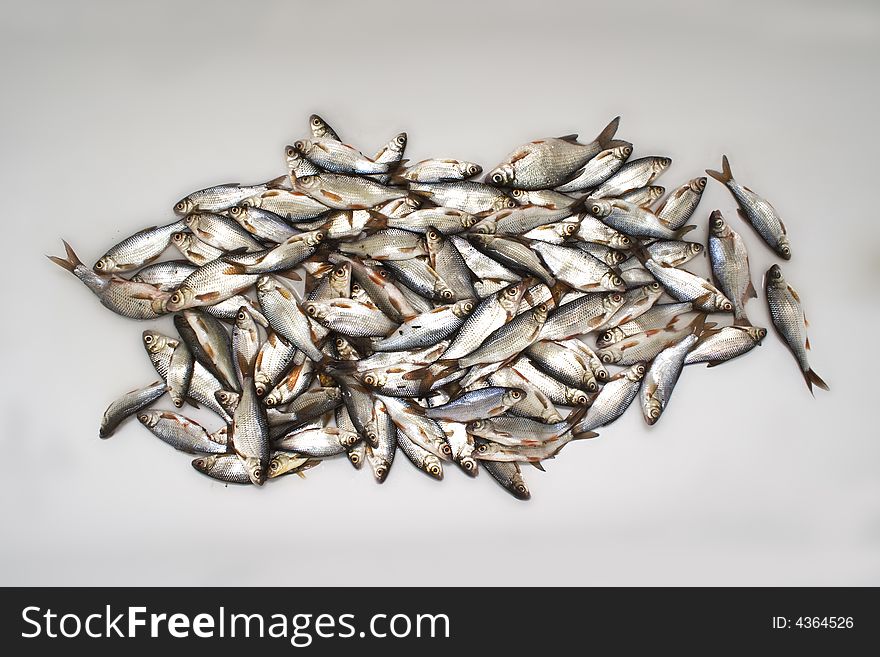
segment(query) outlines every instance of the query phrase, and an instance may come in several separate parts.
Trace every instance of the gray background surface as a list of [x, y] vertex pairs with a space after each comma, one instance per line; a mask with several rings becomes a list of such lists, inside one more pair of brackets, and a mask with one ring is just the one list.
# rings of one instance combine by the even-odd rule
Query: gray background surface
[[[0, 119], [5, 288], [2, 334], [0, 584], [589, 584], [880, 584], [880, 453], [876, 425], [878, 230], [876, 211], [876, 66], [880, 52], [880, 4], [849, 2], [587, 3], [583, 2], [301, 3], [282, 1], [237, 3], [2, 2]], [[670, 189], [730, 156], [736, 178], [770, 198], [787, 222], [795, 255], [782, 269], [800, 293], [811, 321], [812, 363], [833, 389], [812, 400], [789, 353], [773, 332], [752, 355], [715, 369], [688, 368], [662, 421], [650, 431], [634, 409], [595, 440], [570, 446], [542, 473], [527, 469], [532, 502], [518, 504], [484, 474], [474, 481], [452, 466], [440, 485], [417, 472], [401, 457], [383, 487], [343, 462], [326, 462], [307, 476], [263, 487], [226, 487], [193, 473], [188, 460], [130, 422], [107, 442], [96, 438], [101, 413], [118, 394], [156, 379], [140, 343], [141, 324], [109, 314], [77, 280], [42, 257], [62, 253], [62, 236], [90, 263], [115, 241], [145, 226], [172, 220], [171, 205], [189, 191], [220, 182], [265, 180], [284, 172], [283, 145], [305, 133], [310, 112], [318, 112], [368, 154], [401, 130], [409, 131], [408, 157], [455, 156], [492, 166], [523, 140], [575, 132], [591, 139], [613, 115], [622, 114], [620, 136], [635, 143], [639, 154], [670, 155], [675, 165], [660, 181]], [[703, 241], [708, 213], [717, 206], [748, 242], [756, 288], [774, 257], [736, 216], [731, 196], [712, 180], [695, 218]], [[769, 327], [763, 297], [748, 306], [753, 321]]]

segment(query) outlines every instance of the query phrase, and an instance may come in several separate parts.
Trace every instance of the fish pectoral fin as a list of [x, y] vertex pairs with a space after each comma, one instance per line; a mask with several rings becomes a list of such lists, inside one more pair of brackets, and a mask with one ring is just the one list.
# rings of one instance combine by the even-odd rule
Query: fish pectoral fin
[[[787, 289], [788, 291], [792, 296], [795, 301], [800, 304], [801, 302], [799, 296], [795, 290], [789, 285], [787, 285]], [[805, 317], [805, 321], [806, 323], [806, 319]]]
[[537, 469], [542, 472], [546, 472], [545, 468], [544, 467], [541, 463], [540, 461], [528, 461], [531, 465]]

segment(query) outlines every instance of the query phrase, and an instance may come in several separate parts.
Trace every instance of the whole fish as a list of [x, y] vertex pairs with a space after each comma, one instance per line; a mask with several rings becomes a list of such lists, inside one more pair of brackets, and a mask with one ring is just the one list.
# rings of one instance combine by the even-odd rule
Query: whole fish
[[[542, 304], [531, 311], [518, 315], [509, 322], [497, 329], [487, 337], [483, 344], [466, 356], [457, 359], [458, 366], [463, 368], [478, 364], [501, 362], [517, 354], [539, 339], [542, 328], [547, 320], [548, 312], [546, 304]], [[448, 359], [448, 355], [444, 353], [444, 359]]]
[[706, 177], [699, 177], [691, 180], [675, 190], [668, 196], [656, 212], [657, 216], [664, 221], [672, 230], [677, 230], [683, 227], [692, 215], [699, 203], [707, 182]]
[[650, 185], [644, 187], [636, 188], [624, 193], [619, 196], [620, 200], [626, 202], [644, 209], [649, 209], [659, 199], [665, 194], [665, 188], [661, 186]]
[[443, 469], [439, 458], [434, 454], [424, 448], [419, 444], [410, 439], [411, 438], [397, 427], [397, 445], [407, 458], [418, 468], [437, 480], [443, 480]]
[[373, 406], [373, 419], [367, 432], [368, 434], [367, 459], [370, 465], [377, 483], [383, 483], [388, 475], [394, 459], [397, 445], [397, 431], [382, 399], [375, 399]]
[[175, 290], [187, 276], [197, 269], [196, 265], [185, 260], [171, 260], [148, 265], [140, 270], [129, 279], [134, 282], [145, 283], [155, 286], [162, 291], [169, 292]]
[[99, 433], [100, 438], [105, 439], [110, 437], [122, 421], [159, 399], [169, 389], [164, 380], [155, 382], [146, 387], [133, 390], [121, 396], [109, 405], [102, 418]]
[[551, 403], [567, 406], [587, 406], [591, 400], [587, 393], [558, 380], [551, 375], [537, 368], [532, 360], [527, 357], [519, 356], [510, 367], [520, 374], [547, 397]]
[[186, 229], [183, 221], [179, 220], [163, 226], [153, 226], [139, 231], [110, 248], [95, 264], [93, 268], [97, 272], [106, 274], [124, 272], [138, 268], [157, 259], [169, 246], [172, 234]]
[[418, 234], [398, 229], [390, 229], [378, 231], [358, 240], [339, 244], [339, 248], [343, 253], [354, 254], [380, 261], [395, 260], [405, 260], [419, 256], [427, 255], [426, 247], [423, 239]]
[[[597, 338], [597, 346], [602, 347], [607, 346], [628, 337], [656, 327], [663, 327], [676, 322], [678, 317], [693, 311], [693, 305], [687, 302], [651, 305], [643, 312], [626, 317], [614, 319], [607, 324], [613, 327], [605, 331]], [[655, 286], [660, 287], [655, 282]]]
[[289, 185], [289, 180], [287, 176], [282, 176], [268, 182], [255, 185], [241, 185], [237, 183], [229, 183], [215, 186], [193, 192], [179, 201], [174, 206], [174, 212], [181, 216], [197, 211], [214, 212], [220, 212], [238, 204], [246, 198], [277, 188]]
[[273, 388], [281, 377], [292, 365], [298, 351], [295, 346], [287, 342], [273, 331], [269, 329], [266, 339], [260, 347], [254, 366], [254, 372], [255, 389], [258, 395], [262, 397]]
[[487, 387], [462, 394], [460, 397], [443, 405], [426, 409], [427, 417], [437, 420], [466, 423], [474, 420], [492, 417], [503, 414], [523, 398], [523, 391], [515, 388], [497, 387]]
[[675, 239], [693, 227], [674, 231], [658, 217], [650, 211], [636, 205], [617, 199], [595, 199], [586, 204], [587, 212], [615, 230], [625, 233], [630, 236], [645, 238]]
[[588, 409], [583, 407], [572, 411], [568, 417], [558, 422], [550, 424], [539, 422], [529, 418], [504, 415], [484, 420], [476, 420], [467, 424], [466, 429], [471, 434], [501, 445], [512, 447], [531, 446], [537, 446], [543, 443], [557, 440], [570, 431], [585, 415]]
[[261, 208], [245, 206], [235, 206], [226, 211], [227, 215], [239, 224], [247, 232], [260, 240], [279, 244], [298, 233], [287, 221], [277, 214]]
[[308, 357], [317, 362], [325, 361], [325, 357], [317, 345], [319, 339], [308, 316], [302, 309], [289, 289], [267, 276], [261, 276], [256, 280], [258, 298], [264, 313], [275, 333], [291, 344], [305, 353]]
[[320, 173], [320, 169], [310, 161], [304, 157], [292, 144], [285, 147], [285, 153], [291, 186], [298, 177], [313, 175]]
[[396, 323], [390, 319], [373, 304], [360, 302], [345, 298], [338, 298], [322, 301], [309, 301], [304, 304], [305, 311], [309, 316], [332, 330], [347, 336], [356, 337], [368, 337], [387, 336], [397, 327]]
[[186, 309], [216, 304], [240, 293], [251, 287], [257, 279], [257, 275], [247, 273], [243, 265], [228, 261], [222, 257], [200, 267], [186, 278], [169, 298], [165, 306], [168, 312], [175, 312]]
[[526, 354], [531, 358], [534, 365], [555, 379], [572, 387], [593, 393], [598, 391], [599, 387], [588, 356], [581, 350], [567, 346], [576, 343], [572, 340], [563, 342], [541, 341], [532, 345], [526, 350]]
[[192, 464], [194, 469], [212, 478], [226, 483], [245, 484], [252, 484], [252, 478], [245, 462], [236, 454], [212, 454], [193, 459]]
[[288, 372], [282, 376], [276, 385], [267, 393], [263, 393], [263, 403], [268, 407], [275, 407], [290, 403], [297, 397], [308, 390], [314, 378], [315, 370], [314, 362], [298, 350], [294, 356]]
[[448, 235], [462, 232], [477, 223], [478, 218], [467, 212], [455, 208], [439, 207], [431, 207], [417, 210], [400, 218], [387, 218], [386, 223], [388, 227], [404, 229], [412, 232], [425, 233], [432, 228], [437, 230], [443, 234]]
[[407, 196], [409, 191], [386, 186], [367, 178], [323, 172], [312, 176], [305, 176], [297, 179], [294, 184], [294, 189], [308, 195], [327, 207], [344, 210], [351, 209], [368, 209], [389, 201]]
[[240, 391], [230, 337], [226, 329], [218, 320], [199, 309], [189, 309], [175, 315], [174, 322], [176, 328], [196, 360], [205, 367], [228, 389]]
[[227, 452], [226, 446], [213, 441], [203, 426], [177, 413], [152, 409], [139, 411], [137, 419], [157, 437], [178, 450], [190, 453], [199, 453], [218, 454]]
[[463, 257], [452, 241], [444, 238], [440, 232], [432, 228], [425, 233], [425, 243], [427, 250], [428, 262], [446, 284], [453, 291], [456, 301], [476, 298], [476, 294], [471, 279], [471, 273]]
[[331, 262], [350, 265], [351, 274], [354, 278], [366, 292], [370, 300], [391, 319], [396, 322], [401, 322], [408, 318], [419, 314], [397, 286], [391, 273], [385, 268], [378, 266], [368, 266], [357, 260], [348, 258], [344, 256], [330, 255]]
[[449, 460], [452, 456], [452, 451], [447, 439], [446, 435], [436, 420], [427, 417], [424, 409], [413, 401], [391, 397], [382, 397], [386, 410], [397, 427], [398, 435], [403, 434], [412, 442], [428, 452], [443, 460]]
[[607, 148], [591, 158], [572, 180], [556, 188], [557, 191], [566, 193], [573, 192], [579, 192], [599, 186], [618, 171], [625, 163], [632, 153], [632, 145], [627, 142], [612, 142]]
[[[419, 296], [442, 303], [447, 303], [455, 300], [456, 294], [436, 271], [428, 264], [427, 259], [419, 258], [412, 258], [405, 260], [392, 260], [383, 262], [394, 275], [396, 280]], [[407, 296], [409, 305], [413, 308], [415, 314], [419, 312]]]
[[704, 332], [699, 341], [688, 353], [684, 361], [684, 365], [706, 362], [709, 368], [721, 364], [750, 351], [761, 343], [767, 333], [766, 329], [752, 326], [735, 325], [724, 327], [720, 329], [712, 329]]
[[744, 311], [748, 299], [758, 297], [751, 281], [748, 253], [744, 242], [740, 236], [730, 228], [724, 220], [720, 211], [716, 210], [710, 215], [708, 247], [713, 276], [719, 288], [732, 303], [735, 322], [748, 325], [749, 321]]
[[624, 295], [618, 292], [604, 293], [603, 292], [590, 293], [559, 306], [550, 313], [541, 331], [538, 340], [561, 340], [588, 333], [602, 325], [621, 308], [625, 300]]
[[223, 251], [207, 244], [199, 239], [191, 233], [187, 232], [177, 232], [172, 235], [171, 242], [188, 261], [198, 266], [204, 265], [218, 258], [223, 255]]
[[[537, 419], [546, 423], [554, 423], [562, 419], [550, 398], [539, 386], [524, 374], [512, 367], [500, 367], [500, 362], [485, 366], [488, 370], [497, 369], [489, 374], [487, 382], [489, 386], [519, 390], [523, 393], [521, 398], [505, 412], [512, 414]], [[478, 379], [485, 379], [485, 373], [478, 373]], [[483, 383], [473, 384], [483, 386]], [[472, 368], [473, 371], [481, 368]]]
[[425, 183], [454, 182], [474, 177], [482, 173], [482, 167], [475, 163], [453, 159], [430, 159], [421, 161], [404, 170], [400, 177], [404, 180], [412, 182]]
[[254, 377], [256, 360], [260, 349], [260, 335], [257, 325], [247, 307], [242, 305], [237, 313], [232, 332], [231, 343], [234, 366], [239, 385], [243, 382], [245, 378]]
[[605, 291], [625, 291], [622, 279], [605, 263], [585, 252], [578, 249], [539, 242], [535, 242], [531, 246], [541, 257], [555, 278], [578, 290], [586, 292]]
[[166, 313], [167, 304], [171, 297], [170, 293], [162, 290], [156, 286], [145, 283], [133, 282], [114, 274], [100, 274], [84, 265], [68, 243], [64, 242], [67, 258], [47, 256], [51, 261], [72, 273], [92, 291], [104, 306], [117, 314], [134, 319], [154, 319]]
[[231, 218], [220, 214], [205, 212], [195, 212], [187, 215], [183, 220], [186, 225], [197, 238], [203, 242], [226, 253], [239, 250], [248, 251], [260, 251], [264, 249], [263, 245], [237, 222]]
[[633, 245], [633, 239], [626, 235], [603, 223], [600, 219], [589, 214], [581, 216], [576, 235], [580, 240], [610, 247], [616, 249], [630, 249]]
[[292, 269], [314, 253], [324, 240], [326, 233], [321, 230], [316, 230], [293, 235], [283, 242], [272, 248], [256, 253], [237, 256], [233, 255], [227, 257], [228, 262], [241, 264], [247, 274], [262, 274], [283, 271]]
[[669, 158], [652, 156], [634, 159], [627, 162], [614, 174], [588, 195], [593, 199], [617, 197], [631, 190], [649, 185], [667, 170], [673, 161]]
[[187, 396], [195, 362], [192, 353], [182, 341], [173, 349], [169, 363], [167, 382], [170, 396], [175, 407], [181, 408]]
[[317, 458], [324, 458], [341, 454], [361, 439], [355, 432], [342, 430], [336, 427], [324, 427], [326, 428], [297, 430], [287, 434], [272, 444], [275, 449], [289, 451]]
[[481, 281], [486, 280], [491, 280], [511, 283], [519, 281], [522, 277], [499, 263], [474, 247], [465, 239], [458, 235], [452, 235], [450, 239], [475, 277]]
[[659, 264], [674, 267], [679, 267], [688, 262], [698, 255], [703, 252], [703, 247], [700, 243], [678, 240], [658, 240], [646, 246], [645, 249], [653, 261]]
[[617, 130], [619, 122], [618, 116], [610, 122], [594, 141], [588, 144], [582, 144], [577, 141], [577, 135], [569, 135], [558, 138], [549, 138], [536, 140], [518, 147], [508, 155], [502, 163], [487, 173], [486, 182], [497, 186], [512, 187], [527, 190], [537, 190], [553, 188], [568, 182], [588, 161], [609, 145]]
[[313, 459], [293, 453], [281, 452], [274, 452], [270, 461], [268, 478], [274, 478], [288, 474], [297, 474], [301, 477], [305, 477], [303, 471], [319, 464], [320, 460]]
[[681, 374], [687, 354], [692, 349], [699, 339], [698, 334], [689, 334], [677, 343], [661, 351], [653, 360], [643, 379], [640, 393], [643, 416], [648, 424], [652, 425], [656, 423], [667, 406], [673, 390]]
[[694, 309], [706, 312], [733, 312], [733, 304], [720, 290], [704, 279], [685, 270], [659, 264], [648, 258], [643, 263], [645, 267], [662, 286], [669, 295], [678, 301], [689, 302], [693, 305]]
[[529, 489], [522, 478], [520, 469], [518, 464], [514, 462], [506, 462], [484, 461], [483, 466], [497, 482], [515, 497], [520, 500], [527, 500], [531, 497]]
[[542, 261], [532, 249], [530, 244], [510, 236], [501, 237], [496, 235], [478, 234], [470, 234], [469, 237], [476, 247], [491, 257], [500, 261], [507, 266], [524, 270], [538, 277], [551, 287], [556, 284], [555, 279], [550, 271], [544, 267]]
[[426, 196], [437, 206], [452, 208], [475, 214], [516, 207], [517, 202], [497, 188], [481, 183], [467, 180], [458, 182], [436, 183], [409, 183], [409, 189]]
[[673, 323], [661, 328], [650, 329], [600, 349], [597, 354], [603, 363], [629, 366], [637, 363], [650, 361], [666, 348], [678, 342], [688, 334], [702, 331], [705, 320], [705, 315], [699, 315], [688, 324], [683, 322]]
[[794, 356], [802, 372], [808, 388], [812, 393], [814, 384], [825, 390], [830, 389], [822, 379], [809, 365], [807, 351], [811, 348], [807, 333], [808, 323], [797, 292], [787, 283], [778, 265], [773, 265], [765, 274], [765, 291], [771, 318], [774, 326]]
[[272, 213], [294, 222], [304, 221], [320, 217], [330, 211], [330, 207], [316, 200], [309, 195], [299, 191], [284, 189], [272, 189], [240, 201], [240, 205], [247, 207], [255, 207]]
[[706, 170], [706, 173], [725, 185], [730, 191], [739, 205], [738, 212], [741, 217], [751, 225], [771, 248], [785, 260], [791, 259], [791, 248], [786, 229], [773, 206], [767, 201], [748, 188], [740, 185], [733, 177], [727, 156], [724, 154], [722, 161], [722, 171]]
[[572, 431], [578, 433], [588, 432], [611, 423], [623, 415], [638, 394], [641, 382], [646, 372], [645, 363], [636, 363], [630, 367], [615, 374], [602, 388], [588, 410], [585, 418], [574, 426]]
[[294, 142], [294, 148], [309, 160], [325, 171], [341, 174], [355, 174], [359, 175], [388, 173], [391, 163], [380, 163], [372, 160], [356, 149], [333, 138], [323, 137], [312, 137]]
[[392, 333], [381, 339], [372, 342], [371, 347], [377, 351], [398, 351], [429, 346], [445, 339], [455, 333], [473, 311], [475, 307], [474, 300], [468, 299], [449, 305], [441, 305], [428, 312], [417, 315], [396, 326]]

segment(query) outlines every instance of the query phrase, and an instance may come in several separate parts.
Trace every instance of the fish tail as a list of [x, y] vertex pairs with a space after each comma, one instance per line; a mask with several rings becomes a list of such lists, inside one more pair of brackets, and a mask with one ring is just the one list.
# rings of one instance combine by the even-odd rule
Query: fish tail
[[814, 384], [824, 390], [828, 391], [829, 387], [824, 381], [812, 368], [803, 373], [806, 382], [811, 394], [814, 394], [813, 389], [813, 384]]
[[620, 116], [617, 116], [609, 123], [597, 137], [596, 140], [603, 150], [605, 149], [609, 142], [613, 140], [619, 126]]
[[594, 431], [588, 431], [580, 432], [572, 431], [572, 441], [576, 440], [589, 439], [596, 437], [600, 434]]
[[[573, 427], [579, 423], [584, 417], [587, 413], [589, 409], [589, 406], [581, 406], [573, 409], [568, 415], [565, 420], [565, 421], [569, 426]], [[576, 433], [581, 433], [579, 432], [573, 432]]]
[[544, 467], [541, 463], [540, 461], [529, 461], [529, 464], [533, 466], [535, 468], [542, 472], [546, 472], [545, 468]]
[[270, 189], [285, 189], [289, 190], [292, 188], [290, 175], [286, 174], [278, 177], [271, 180], [266, 183], [266, 187]]
[[681, 239], [685, 235], [690, 232], [696, 229], [698, 227], [695, 225], [687, 225], [675, 232], [674, 239]]
[[67, 259], [55, 256], [47, 256], [51, 261], [69, 271], [73, 273], [76, 267], [83, 264], [67, 241], [62, 240], [67, 254]]
[[751, 326], [751, 323], [744, 310], [740, 314], [735, 316], [733, 324], [735, 326]]
[[373, 210], [368, 210], [370, 217], [364, 224], [364, 228], [374, 230], [384, 229], [388, 227], [388, 217], [380, 212]]
[[727, 155], [723, 155], [722, 162], [722, 171], [720, 172], [715, 170], [707, 169], [706, 173], [720, 182], [725, 184], [732, 180], [733, 178]]

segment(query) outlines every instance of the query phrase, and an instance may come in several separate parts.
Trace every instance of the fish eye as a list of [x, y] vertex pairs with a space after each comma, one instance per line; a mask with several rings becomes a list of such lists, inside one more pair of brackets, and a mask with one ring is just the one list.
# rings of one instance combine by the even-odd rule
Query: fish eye
[[360, 456], [355, 452], [353, 452], [349, 454], [349, 458], [352, 463], [356, 464], [360, 462]]
[[296, 155], [296, 151], [294, 147], [290, 146], [288, 146], [286, 150], [286, 155], [291, 158], [295, 156]]
[[[255, 387], [255, 391], [257, 395], [262, 397], [266, 392], [266, 387], [262, 384], [256, 384]], [[267, 398], [265, 402], [268, 406], [270, 400]]]
[[636, 367], [636, 372], [640, 374], [643, 374], [645, 371], [645, 366], [641, 364]]
[[732, 304], [728, 301], [726, 301], [722, 303], [722, 309], [726, 311], [730, 311], [733, 309]]
[[691, 252], [696, 254], [697, 253], [701, 252], [703, 248], [701, 244], [697, 243], [693, 243], [690, 248]]
[[375, 386], [377, 382], [377, 377], [373, 374], [366, 374], [363, 379], [364, 383], [369, 386]]
[[237, 314], [237, 320], [241, 321], [245, 321], [246, 317], [246, 316], [245, 312], [241, 311]]
[[312, 125], [316, 126], [316, 127], [320, 126], [322, 122], [320, 118], [316, 116], [312, 120]]
[[273, 459], [270, 463], [269, 470], [270, 474], [273, 473], [277, 472], [281, 467], [281, 465], [279, 461], [275, 459]]
[[398, 135], [395, 139], [395, 143], [401, 146], [405, 145], [406, 141], [406, 137], [402, 135]]
[[375, 468], [375, 473], [377, 477], [384, 477], [384, 476], [386, 472], [386, 466], [382, 465], [380, 465]]
[[176, 209], [181, 210], [185, 209], [186, 205], [183, 201], [179, 201], [175, 206]]
[[649, 288], [653, 291], [659, 291], [661, 287], [659, 283], [655, 282], [651, 284], [650, 283]]
[[632, 240], [627, 236], [623, 235], [620, 241], [620, 243], [625, 246], [628, 246], [632, 244]]
[[311, 184], [312, 180], [313, 180], [313, 176], [309, 175], [305, 175], [307, 176], [303, 176], [298, 179], [302, 184]]
[[303, 149], [305, 145], [305, 142], [301, 140], [294, 142], [294, 149], [298, 151], [304, 150]]
[[146, 423], [149, 419], [149, 415], [145, 414], [141, 414], [137, 416], [140, 422]]
[[381, 277], [387, 279], [389, 278], [389, 273], [385, 270], [379, 270], [378, 272]]
[[603, 363], [607, 363], [609, 364], [613, 362], [613, 357], [611, 353], [604, 353], [600, 355], [600, 358]]
[[341, 338], [337, 338], [335, 341], [335, 345], [339, 348], [340, 348], [344, 347], [345, 343], [345, 341]]
[[528, 491], [527, 487], [523, 484], [517, 484], [515, 488], [519, 492], [523, 494], [528, 492]]
[[253, 478], [258, 480], [262, 478], [262, 469], [258, 467], [252, 471], [252, 474]]
[[144, 338], [144, 342], [147, 344], [151, 344], [153, 341], [153, 336], [151, 335], [146, 335]]
[[612, 338], [612, 335], [610, 331], [606, 331], [601, 334], [599, 339], [603, 342], [610, 342]]
[[504, 178], [504, 176], [500, 173], [496, 173], [491, 176], [491, 179], [495, 184], [503, 182]]
[[[264, 404], [268, 407], [273, 407], [276, 403], [275, 397], [269, 396], [264, 400]], [[262, 394], [257, 388], [257, 394], [260, 395]]]
[[622, 153], [625, 157], [629, 157], [630, 156], [632, 152], [632, 148], [628, 146], [626, 146], [622, 148]]
[[181, 301], [181, 296], [179, 292], [175, 292], [171, 297], [171, 301], [174, 303], [180, 303]]
[[611, 300], [616, 303], [621, 302], [623, 301], [623, 297], [620, 293], [616, 293], [611, 296]]
[[515, 208], [517, 204], [511, 199], [507, 201], [506, 206], [508, 208]]
[[591, 206], [591, 213], [595, 214], [599, 214], [600, 213], [602, 209], [600, 205], [596, 204], [595, 204]]
[[537, 309], [540, 312], [545, 312], [547, 311], [547, 307], [545, 303], [543, 303], [539, 305]]
[[480, 453], [486, 453], [488, 450], [488, 445], [484, 443], [478, 446], [477, 451]]
[[451, 299], [454, 297], [454, 293], [450, 290], [446, 289], [440, 293], [440, 296], [444, 299]]
[[666, 158], [664, 157], [659, 160], [660, 165], [664, 167], [668, 167], [671, 163], [671, 159], [670, 158]]
[[313, 317], [315, 317], [317, 313], [317, 307], [309, 303], [306, 307], [307, 314]]
[[584, 394], [579, 394], [575, 396], [574, 400], [577, 405], [584, 405], [586, 404], [588, 400], [586, 395]]
[[521, 398], [522, 397], [522, 393], [518, 390], [514, 390], [512, 391], [511, 392], [511, 398], [515, 400], [517, 400]]
[[611, 281], [614, 286], [619, 286], [623, 284], [623, 280], [618, 276], [614, 274], [611, 278]]
[[[587, 389], [591, 392], [596, 392], [598, 389], [598, 385], [595, 381], [591, 380], [586, 385]], [[586, 398], [584, 398], [584, 403], [586, 403]]]

